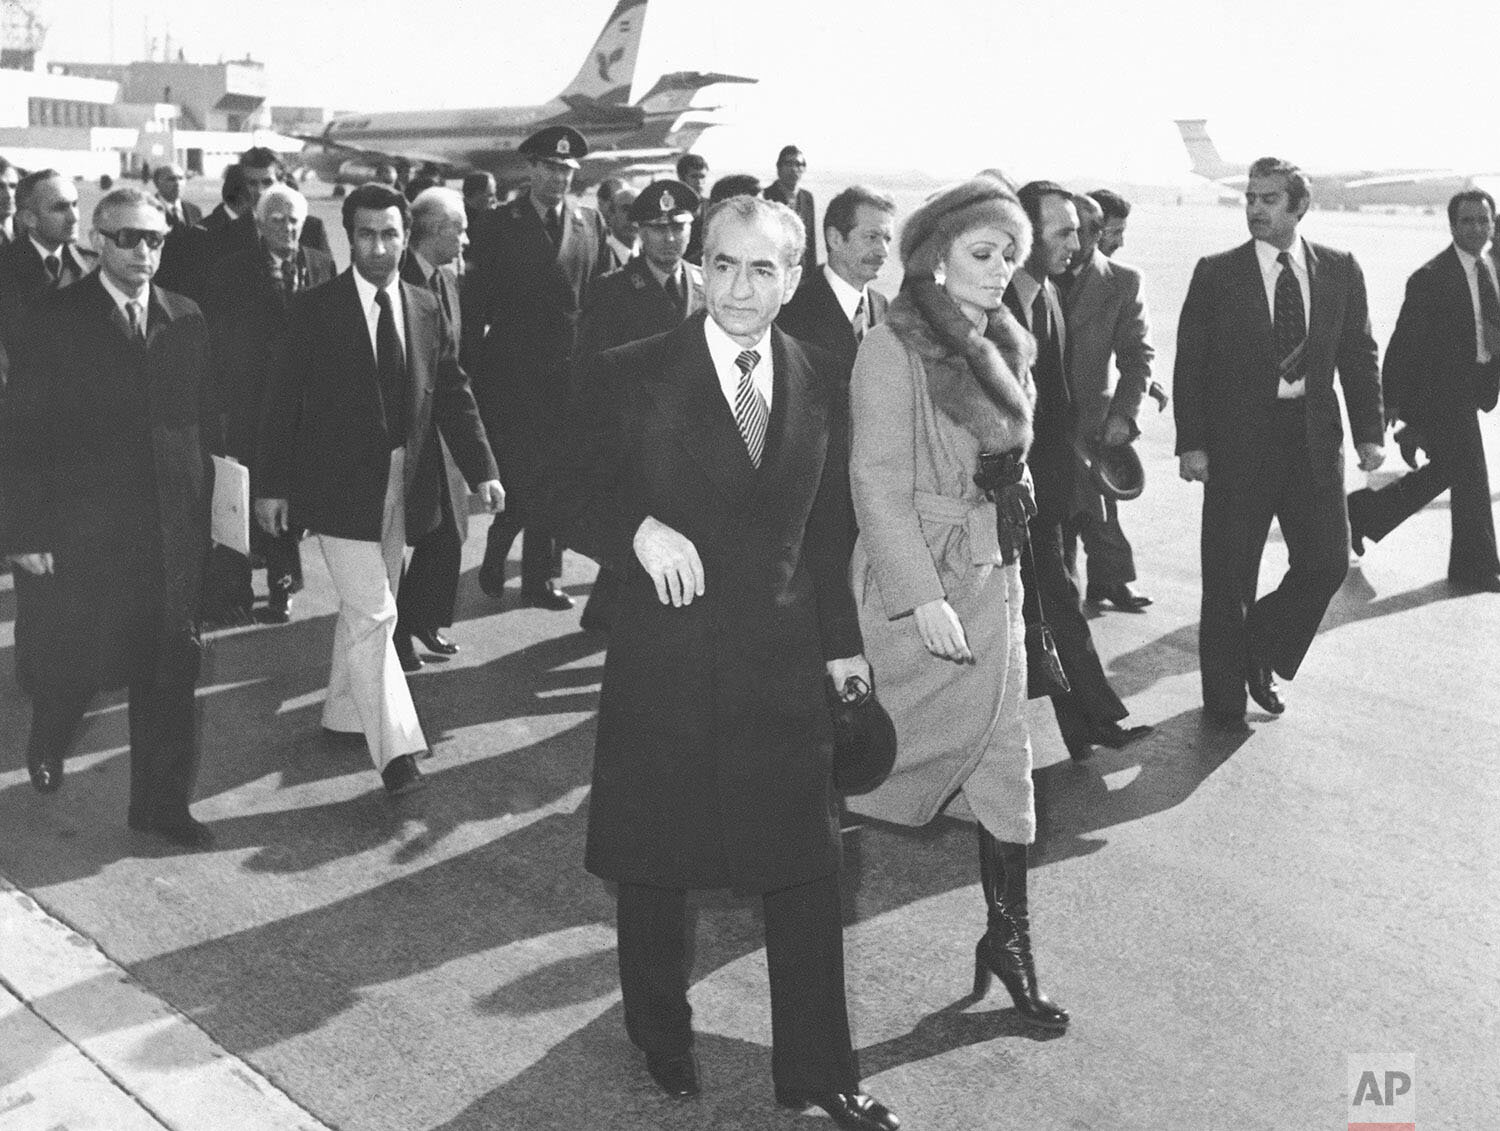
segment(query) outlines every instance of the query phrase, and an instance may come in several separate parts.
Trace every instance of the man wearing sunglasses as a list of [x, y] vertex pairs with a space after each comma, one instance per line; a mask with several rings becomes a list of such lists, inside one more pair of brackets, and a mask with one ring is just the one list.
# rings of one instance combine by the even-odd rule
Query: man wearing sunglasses
[[33, 713], [27, 755], [33, 787], [49, 794], [63, 785], [63, 758], [96, 691], [128, 687], [130, 763], [128, 826], [186, 848], [208, 847], [214, 838], [188, 811], [199, 753], [194, 727], [194, 689], [200, 661], [194, 618], [202, 560], [208, 541], [209, 472], [199, 429], [200, 393], [207, 376], [209, 344], [206, 322], [192, 301], [151, 285], [168, 227], [160, 202], [135, 185], [106, 192], [94, 210], [92, 242], [99, 255], [99, 270], [35, 303], [31, 343], [13, 373], [0, 447], [0, 546], [19, 574], [52, 577], [57, 599], [57, 630], [34, 670]]
[[[0, 388], [7, 384], [9, 370], [18, 363], [31, 322], [28, 312], [39, 297], [83, 278], [93, 267], [95, 254], [78, 244], [78, 195], [72, 181], [50, 168], [13, 181], [16, 237], [0, 249]], [[53, 595], [52, 579], [16, 571], [15, 663], [16, 681], [23, 691], [30, 691], [35, 657], [55, 630], [52, 613]], [[15, 169], [10, 168], [7, 174], [14, 179]]]

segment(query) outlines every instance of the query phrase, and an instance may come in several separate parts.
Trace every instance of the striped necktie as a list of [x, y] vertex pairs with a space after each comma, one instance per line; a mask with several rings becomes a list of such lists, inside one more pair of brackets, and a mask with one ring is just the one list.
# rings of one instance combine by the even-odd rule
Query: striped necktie
[[852, 328], [857, 342], [862, 341], [867, 329], [867, 311], [865, 294], [862, 290], [852, 320]]
[[735, 363], [741, 374], [735, 401], [735, 419], [745, 443], [752, 464], [758, 469], [761, 464], [765, 443], [769, 412], [766, 402], [752, 380], [752, 373], [760, 359], [759, 353], [753, 350], [745, 350], [736, 357]]

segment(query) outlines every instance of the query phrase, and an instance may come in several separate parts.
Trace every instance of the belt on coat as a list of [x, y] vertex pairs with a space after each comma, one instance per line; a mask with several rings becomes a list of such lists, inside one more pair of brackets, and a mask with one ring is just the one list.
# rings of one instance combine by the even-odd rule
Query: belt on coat
[[968, 501], [934, 493], [915, 491], [913, 495], [914, 509], [922, 521], [966, 529], [970, 544], [971, 565], [995, 564], [999, 551], [996, 504], [986, 499]]

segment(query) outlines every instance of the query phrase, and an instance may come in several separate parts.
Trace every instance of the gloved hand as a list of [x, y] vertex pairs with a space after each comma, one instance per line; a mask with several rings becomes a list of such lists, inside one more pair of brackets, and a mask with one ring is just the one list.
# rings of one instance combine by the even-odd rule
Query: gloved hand
[[1003, 560], [1007, 565], [1016, 562], [1027, 538], [1029, 520], [1037, 513], [1029, 470], [1022, 464], [1023, 476], [1018, 481], [1000, 488], [996, 495], [997, 517], [997, 533]]

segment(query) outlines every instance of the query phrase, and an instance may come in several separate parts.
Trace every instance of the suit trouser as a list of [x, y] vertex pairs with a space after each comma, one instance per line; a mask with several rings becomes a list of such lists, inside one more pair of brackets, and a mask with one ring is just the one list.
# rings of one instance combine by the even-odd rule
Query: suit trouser
[[[852, 1092], [858, 1087], [859, 1071], [850, 1036], [844, 982], [842, 922], [837, 875], [762, 895], [772, 1015], [772, 1076], [778, 1086], [804, 1092]], [[626, 1028], [632, 1042], [650, 1054], [682, 1053], [692, 1046], [691, 1009], [687, 997], [689, 969], [684, 890], [620, 883], [617, 898], [618, 955]]]
[[1450, 493], [1451, 538], [1448, 576], [1458, 582], [1494, 576], [1500, 569], [1485, 453], [1476, 410], [1462, 409], [1445, 416], [1439, 427], [1435, 422], [1424, 438], [1430, 462], [1377, 491], [1357, 491], [1350, 496], [1351, 517], [1363, 535], [1377, 542], [1447, 489]]
[[397, 597], [398, 619], [396, 631], [410, 635], [417, 631], [450, 626], [453, 622], [461, 564], [462, 545], [449, 492], [445, 485], [441, 492], [441, 516], [437, 527], [417, 541], [400, 582]]
[[45, 650], [54, 643], [58, 633], [58, 596], [55, 579], [51, 574], [35, 575], [14, 564], [11, 569], [14, 585], [15, 612], [14, 627], [14, 659], [17, 683], [23, 691], [29, 694], [37, 683], [37, 672], [46, 665]]
[[[1030, 523], [1031, 555], [1021, 554], [1023, 588], [1039, 595], [1043, 618], [1052, 631], [1058, 655], [1072, 688], [1068, 693], [1052, 696], [1052, 703], [1063, 740], [1082, 740], [1095, 726], [1124, 719], [1129, 712], [1110, 685], [1093, 642], [1087, 620], [1082, 611], [1079, 591], [1065, 564], [1063, 554], [1063, 523], [1045, 521], [1039, 516]], [[1034, 615], [1035, 602], [1027, 601], [1028, 617]]]
[[[164, 679], [157, 671], [155, 662], [142, 664], [144, 671], [127, 685], [130, 771], [129, 820], [136, 823], [181, 823], [188, 815], [199, 759], [194, 698], [197, 669], [196, 652], [193, 661]], [[49, 755], [64, 755], [71, 746], [95, 689], [92, 684], [50, 682], [35, 689], [29, 752], [39, 759]]]
[[[1322, 478], [1315, 476], [1309, 457], [1305, 408], [1301, 400], [1276, 402], [1267, 449], [1261, 452], [1256, 466], [1231, 471], [1210, 465], [1210, 477], [1205, 487], [1201, 541], [1203, 584], [1200, 625], [1200, 662], [1205, 707], [1225, 713], [1243, 713], [1246, 703], [1245, 663], [1250, 648], [1267, 660], [1275, 672], [1286, 678], [1294, 677], [1348, 568], [1349, 530], [1341, 468], [1324, 470]], [[1278, 521], [1290, 562], [1279, 586], [1256, 600], [1260, 564], [1272, 517]]]
[[1102, 516], [1092, 513], [1076, 513], [1063, 524], [1064, 560], [1069, 571], [1077, 580], [1077, 543], [1081, 540], [1087, 559], [1087, 589], [1109, 588], [1136, 580], [1137, 575], [1133, 557], [1133, 549], [1119, 523], [1118, 502], [1112, 497], [1100, 496], [1104, 512]]
[[339, 601], [328, 690], [322, 717], [323, 727], [342, 732], [363, 731], [376, 769], [382, 771], [393, 758], [426, 750], [426, 743], [393, 642], [397, 613], [396, 597], [404, 552], [404, 449], [393, 449], [391, 455], [380, 543], [317, 535]]

